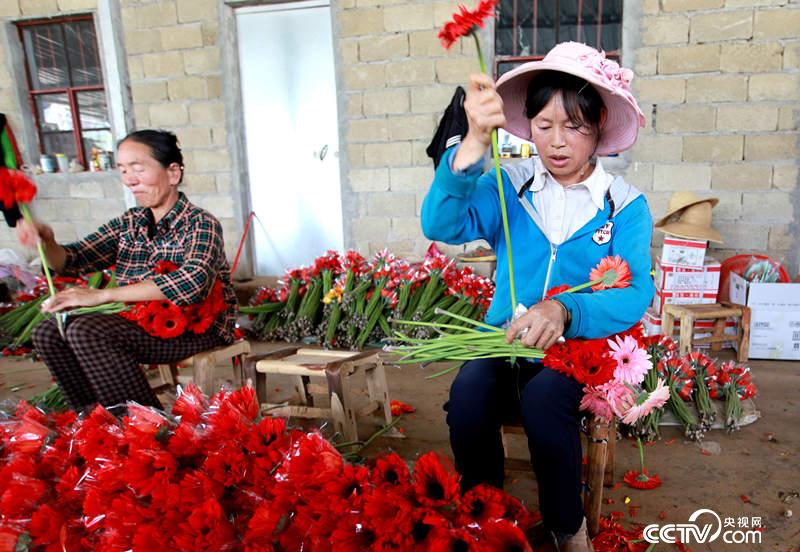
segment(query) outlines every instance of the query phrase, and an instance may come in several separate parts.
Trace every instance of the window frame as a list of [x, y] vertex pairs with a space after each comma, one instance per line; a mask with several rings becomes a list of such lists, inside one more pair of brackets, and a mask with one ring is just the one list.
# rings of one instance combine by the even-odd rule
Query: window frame
[[[502, 54], [497, 53], [497, 30], [496, 26], [493, 34], [494, 58], [493, 69], [494, 79], [499, 78], [499, 68], [501, 64], [511, 62], [520, 64], [532, 61], [541, 61], [547, 53], [545, 52], [526, 56]], [[539, 0], [513, 0], [512, 22], [512, 43], [515, 51], [517, 47], [517, 8], [520, 1], [533, 1], [532, 23], [532, 44], [535, 49], [537, 42], [537, 26]], [[600, 44], [601, 40], [603, 23], [602, 19], [603, 5], [603, 0], [598, 0], [598, 15], [595, 44]], [[622, 39], [622, 23], [620, 29], [620, 49], [605, 51], [606, 57], [619, 62], [621, 57]], [[582, 21], [581, 14], [584, 0], [577, 0], [578, 4], [576, 35], [580, 36]], [[558, 30], [561, 24], [560, 15], [560, 2], [555, 2], [559, 13], [559, 18], [555, 21], [556, 39], [554, 46], [558, 43]], [[624, 0], [623, 1], [623, 13], [622, 17], [624, 22]]]
[[[26, 93], [34, 124], [40, 156], [45, 153], [44, 136], [39, 116], [39, 110], [37, 104], [37, 97], [50, 94], [66, 94], [70, 108], [72, 124], [72, 136], [75, 143], [77, 160], [82, 166], [89, 170], [87, 153], [85, 149], [83, 131], [77, 95], [84, 92], [102, 92], [106, 97], [106, 114], [109, 124], [107, 128], [91, 129], [89, 130], [107, 130], [114, 135], [110, 114], [110, 108], [106, 92], [105, 75], [101, 57], [101, 47], [96, 22], [93, 14], [77, 14], [47, 18], [39, 18], [14, 22], [17, 29], [24, 64], [27, 87]], [[96, 85], [58, 87], [34, 89], [30, 63], [24, 37], [24, 32], [26, 28], [56, 25], [61, 26], [63, 38], [63, 24], [86, 21], [91, 22], [95, 37], [94, 46], [98, 62], [98, 69], [101, 83]], [[65, 56], [66, 69], [67, 75], [72, 75], [69, 56]], [[61, 45], [66, 49], [66, 42]]]

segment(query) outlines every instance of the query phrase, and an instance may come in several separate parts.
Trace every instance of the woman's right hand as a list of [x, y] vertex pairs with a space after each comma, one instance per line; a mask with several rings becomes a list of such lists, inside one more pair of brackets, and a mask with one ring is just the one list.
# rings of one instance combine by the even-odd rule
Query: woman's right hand
[[496, 90], [494, 81], [487, 75], [480, 73], [470, 75], [470, 80], [464, 103], [464, 108], [467, 116], [469, 128], [467, 134], [462, 142], [453, 164], [455, 169], [464, 169], [481, 159], [485, 151], [491, 144], [491, 134], [494, 129], [507, 125], [503, 110], [503, 102]]
[[37, 243], [41, 242], [46, 244], [55, 242], [54, 232], [50, 226], [35, 220], [31, 223], [21, 218], [16, 225], [16, 232], [18, 240], [23, 246], [30, 247], [35, 247]]

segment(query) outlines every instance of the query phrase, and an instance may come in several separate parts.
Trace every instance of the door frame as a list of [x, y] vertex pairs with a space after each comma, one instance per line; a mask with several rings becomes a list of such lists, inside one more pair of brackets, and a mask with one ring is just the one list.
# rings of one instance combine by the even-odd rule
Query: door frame
[[[243, 10], [249, 12], [274, 11], [285, 9], [286, 4], [296, 4], [298, 9], [313, 7], [329, 6], [331, 14], [335, 85], [337, 92], [337, 116], [338, 124], [340, 187], [344, 247], [349, 248], [352, 243], [351, 222], [358, 209], [354, 202], [355, 198], [346, 179], [349, 172], [349, 162], [347, 157], [345, 128], [347, 99], [339, 92], [342, 88], [342, 60], [339, 45], [340, 36], [339, 14], [341, 10], [340, 3], [329, 0], [224, 0], [220, 8], [220, 25], [223, 98], [224, 99], [228, 148], [231, 153], [232, 192], [237, 209], [237, 235], [240, 240], [249, 213], [253, 210], [250, 198], [250, 180], [245, 132], [245, 125], [241, 83], [241, 73], [238, 56], [238, 36], [236, 22], [236, 13]], [[255, 277], [255, 243], [254, 232], [260, 231], [255, 220], [250, 226], [249, 234], [244, 244], [235, 279], [249, 279]]]

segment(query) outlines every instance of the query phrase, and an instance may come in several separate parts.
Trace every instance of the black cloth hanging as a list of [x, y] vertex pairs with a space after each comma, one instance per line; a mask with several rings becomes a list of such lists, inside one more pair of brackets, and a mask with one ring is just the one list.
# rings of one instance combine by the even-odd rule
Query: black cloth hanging
[[465, 90], [460, 86], [457, 87], [449, 105], [445, 110], [432, 141], [428, 146], [426, 150], [427, 155], [433, 159], [434, 167], [438, 167], [440, 161], [442, 156], [447, 149], [461, 142], [461, 140], [466, 134], [468, 130], [468, 121], [463, 105], [465, 97]]

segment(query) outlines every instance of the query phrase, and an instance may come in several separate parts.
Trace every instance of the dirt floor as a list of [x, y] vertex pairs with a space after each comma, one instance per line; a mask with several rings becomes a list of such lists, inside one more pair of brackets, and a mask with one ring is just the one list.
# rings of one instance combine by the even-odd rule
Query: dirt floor
[[[664, 427], [662, 441], [645, 448], [647, 469], [660, 475], [664, 482], [662, 487], [649, 491], [636, 491], [623, 485], [605, 489], [603, 513], [623, 512], [622, 523], [685, 523], [693, 512], [702, 508], [712, 509], [722, 518], [760, 518], [764, 528], [762, 546], [724, 544], [718, 540], [712, 544], [691, 546], [692, 550], [767, 550], [800, 551], [800, 498], [781, 500], [800, 490], [800, 362], [750, 361], [760, 395], [755, 399], [762, 418], [731, 436], [721, 431], [709, 431], [702, 446], [684, 441], [678, 428]], [[407, 415], [400, 423], [405, 439], [379, 437], [363, 454], [373, 456], [385, 450], [394, 450], [410, 461], [422, 453], [434, 450], [450, 456], [447, 430], [442, 409], [454, 374], [431, 380], [424, 379], [438, 367], [386, 366], [391, 397], [413, 405], [417, 413]], [[0, 399], [27, 398], [51, 386], [49, 374], [42, 364], [27, 360], [1, 359], [0, 364]], [[519, 472], [507, 480], [505, 489], [536, 509], [536, 484], [531, 473]], [[616, 478], [619, 482], [625, 470], [638, 468], [638, 454], [633, 440], [620, 442], [617, 449]], [[277, 376], [267, 381], [271, 403], [289, 398], [291, 386], [285, 377]], [[363, 440], [376, 430], [376, 426], [366, 419], [359, 427], [359, 435]], [[254, 352], [264, 352], [287, 344], [254, 343]], [[231, 376], [231, 367], [219, 366], [217, 373], [219, 385]], [[524, 454], [523, 440], [517, 437], [514, 454]], [[655, 550], [675, 549], [661, 543]], [[323, 431], [330, 431], [330, 426], [323, 425]]]

